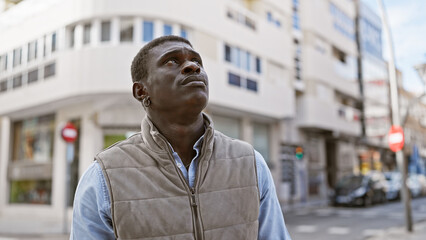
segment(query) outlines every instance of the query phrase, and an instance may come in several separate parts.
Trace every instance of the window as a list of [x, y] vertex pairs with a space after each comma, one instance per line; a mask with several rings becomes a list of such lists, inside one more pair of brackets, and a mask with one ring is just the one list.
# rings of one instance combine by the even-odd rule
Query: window
[[22, 52], [22, 48], [17, 48], [19, 49], [14, 49], [13, 52], [13, 67], [15, 67], [21, 64], [22, 57], [21, 59]]
[[55, 75], [55, 67], [56, 69], [55, 63], [53, 63], [46, 65], [44, 68], [44, 76], [45, 80], [47, 78]]
[[241, 124], [239, 119], [235, 118], [225, 117], [214, 115], [213, 114], [212, 118], [214, 122], [215, 129], [223, 133], [232, 138], [237, 139], [241, 139]]
[[228, 83], [232, 85], [239, 86], [241, 86], [241, 80], [240, 76], [237, 75], [232, 73], [228, 73]]
[[133, 19], [129, 18], [124, 18], [120, 20], [120, 41], [123, 42], [132, 42], [133, 40]]
[[75, 37], [75, 26], [72, 26], [69, 31], [69, 37], [68, 41], [69, 43], [69, 47], [72, 48], [74, 47]]
[[333, 47], [333, 56], [342, 63], [346, 63], [346, 54], [342, 51], [339, 49], [335, 47]]
[[18, 181], [11, 181], [10, 192], [10, 200], [9, 198], [10, 203], [33, 204], [51, 204], [51, 194], [52, 180], [20, 180]]
[[13, 77], [13, 88], [17, 88], [22, 86], [22, 75], [20, 74]]
[[180, 36], [187, 39], [188, 35], [187, 30], [182, 28], [181, 31]]
[[268, 124], [258, 123], [254, 123], [253, 126], [253, 146], [264, 158], [267, 163], [270, 162], [270, 152], [269, 148], [270, 144], [269, 128]]
[[163, 33], [165, 36], [170, 35], [172, 35], [172, 26], [167, 24], [166, 23], [163, 27]]
[[267, 19], [269, 22], [273, 22], [274, 21], [272, 15], [272, 13], [268, 11], [267, 14]]
[[246, 86], [247, 84], [247, 89], [252, 91], [257, 92], [257, 82], [253, 80], [249, 79], [247, 79]]
[[28, 72], [28, 84], [30, 84], [37, 81], [38, 79], [38, 69], [35, 69]]
[[83, 26], [83, 44], [87, 44], [90, 43], [91, 39], [91, 25], [92, 24], [88, 23]]
[[40, 163], [51, 162], [53, 154], [54, 130], [54, 115], [47, 115], [45, 116], [37, 117], [19, 121], [13, 123], [13, 142], [12, 161], [27, 161]]
[[37, 58], [37, 41], [33, 41], [33, 42], [28, 43], [28, 57], [27, 55], [28, 62], [29, 62]]
[[111, 39], [111, 22], [109, 21], [103, 21], [101, 24], [101, 41], [103, 42], [110, 41]]
[[51, 51], [52, 53], [55, 52], [57, 47], [56, 42], [56, 33], [53, 33], [51, 37]]
[[254, 20], [242, 13], [229, 9], [228, 9], [226, 13], [227, 17], [232, 20], [249, 28], [253, 30], [257, 29], [256, 28], [256, 24]]
[[152, 21], [144, 21], [143, 24], [143, 40], [144, 42], [148, 42], [152, 40], [153, 40], [154, 34], [154, 25]]
[[8, 58], [7, 54], [3, 54], [5, 55], [0, 56], [0, 72], [6, 71], [7, 69], [7, 62]]
[[256, 57], [256, 71], [257, 73], [261, 73], [261, 61], [259, 57]]
[[7, 91], [7, 79], [4, 79], [0, 81], [0, 93], [3, 92]]
[[45, 35], [43, 38], [43, 56], [46, 56], [47, 52], [47, 48], [46, 44], [48, 43], [46, 43], [47, 39]]
[[251, 60], [251, 56], [250, 52], [246, 51], [248, 52], [245, 52], [244, 61], [245, 68], [249, 73], [251, 69], [251, 62], [250, 58]]
[[293, 28], [299, 30], [300, 30], [300, 21], [299, 16], [297, 12], [294, 12], [293, 15]]
[[231, 47], [225, 44], [225, 59], [227, 62], [231, 62]]
[[[14, 203], [39, 204], [51, 204], [51, 185], [52, 165], [54, 134], [54, 115], [47, 115], [45, 116], [31, 118], [14, 122], [12, 132], [13, 136], [12, 147], [12, 159], [10, 175], [10, 197], [9, 202]], [[26, 162], [25, 166], [21, 164], [14, 164], [18, 162]], [[32, 163], [37, 163], [37, 165], [32, 165]]]

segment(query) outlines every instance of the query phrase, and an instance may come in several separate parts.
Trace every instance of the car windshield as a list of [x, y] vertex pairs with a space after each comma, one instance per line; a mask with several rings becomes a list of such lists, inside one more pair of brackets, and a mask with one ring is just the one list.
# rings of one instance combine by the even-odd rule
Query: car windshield
[[343, 188], [355, 188], [361, 186], [363, 178], [363, 176], [347, 176], [340, 180], [337, 186]]

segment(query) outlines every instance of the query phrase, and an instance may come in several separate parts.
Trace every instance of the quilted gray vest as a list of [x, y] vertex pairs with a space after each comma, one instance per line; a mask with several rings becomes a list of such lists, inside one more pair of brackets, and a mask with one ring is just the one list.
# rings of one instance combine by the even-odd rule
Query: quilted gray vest
[[194, 188], [190, 188], [187, 182], [176, 165], [169, 146], [166, 140], [158, 131], [149, 119], [145, 118], [142, 123], [142, 131], [125, 140], [114, 145], [97, 155], [96, 159], [102, 167], [110, 195], [113, 227], [117, 239], [174, 240], [202, 239], [211, 240], [239, 240], [257, 239], [258, 233], [259, 197], [254, 150], [249, 144], [238, 140], [232, 139], [213, 129], [210, 119], [204, 114], [206, 129], [200, 155]]

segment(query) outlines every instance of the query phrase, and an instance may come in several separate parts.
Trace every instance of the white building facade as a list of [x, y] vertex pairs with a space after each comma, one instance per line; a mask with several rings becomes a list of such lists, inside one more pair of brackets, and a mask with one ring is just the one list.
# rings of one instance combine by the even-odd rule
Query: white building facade
[[[144, 115], [142, 107], [131, 95], [130, 64], [136, 53], [146, 42], [163, 35], [180, 35], [190, 40], [201, 55], [209, 77], [210, 99], [206, 112], [212, 116], [217, 129], [232, 137], [239, 138], [252, 143], [257, 150], [262, 153], [270, 166], [277, 185], [281, 184], [280, 153], [283, 140], [281, 134], [286, 130], [282, 120], [295, 118], [294, 70], [292, 35], [292, 4], [291, 0], [228, 1], [224, 0], [208, 1], [187, 0], [183, 1], [161, 0], [157, 1], [115, 0], [27, 0], [0, 14], [0, 217], [22, 217], [37, 219], [41, 216], [46, 219], [58, 220], [62, 218], [66, 200], [65, 194], [66, 170], [66, 144], [60, 137], [61, 128], [68, 122], [72, 122], [78, 128], [78, 137], [74, 145], [75, 152], [71, 170], [71, 201], [78, 179], [92, 162], [96, 153], [113, 143], [140, 129], [140, 122]], [[278, 189], [284, 197], [287, 192]], [[309, 125], [309, 117], [304, 124]]]

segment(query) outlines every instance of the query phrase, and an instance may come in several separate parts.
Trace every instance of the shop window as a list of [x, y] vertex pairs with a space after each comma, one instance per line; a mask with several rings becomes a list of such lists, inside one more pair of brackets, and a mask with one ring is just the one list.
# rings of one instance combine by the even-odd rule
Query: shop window
[[21, 180], [19, 181], [11, 181], [10, 190], [10, 200], [9, 198], [10, 203], [25, 204], [51, 204], [51, 194], [52, 180]]
[[28, 43], [28, 53], [27, 57], [28, 61], [29, 62], [37, 58], [37, 41], [33, 41], [33, 42]]
[[270, 150], [269, 148], [270, 144], [270, 139], [269, 126], [268, 124], [258, 123], [254, 123], [253, 126], [253, 146], [264, 158], [267, 163], [270, 162]]
[[53, 63], [46, 65], [44, 68], [44, 77], [45, 79], [55, 75], [56, 68], [56, 64], [54, 63]]
[[172, 35], [172, 26], [168, 24], [165, 24], [163, 27], [163, 33], [165, 36], [170, 35]]
[[84, 23], [83, 30], [83, 44], [89, 44], [91, 40], [91, 24], [89, 23], [85, 24]]
[[5, 55], [0, 56], [0, 72], [6, 71], [7, 69], [7, 62], [8, 58], [7, 54], [3, 54]]
[[7, 90], [7, 79], [2, 79], [0, 82], [0, 93], [8, 91]]
[[237, 75], [232, 73], [228, 73], [228, 83], [235, 86], [241, 86], [241, 77]]
[[17, 48], [19, 49], [14, 49], [13, 52], [13, 67], [15, 67], [21, 64], [22, 59], [21, 54], [22, 56], [22, 48]]
[[13, 77], [13, 79], [12, 84], [13, 88], [17, 88], [22, 86], [22, 75], [20, 74]]
[[27, 80], [28, 84], [30, 84], [36, 82], [38, 79], [38, 69], [35, 69], [28, 72], [28, 82]]
[[45, 116], [37, 117], [15, 122], [13, 124], [13, 142], [12, 161], [25, 161], [43, 163], [51, 162], [53, 153], [54, 115], [47, 115]]
[[102, 42], [106, 42], [111, 40], [111, 22], [109, 21], [105, 21], [101, 22], [101, 40]]
[[133, 40], [133, 19], [131, 18], [124, 18], [120, 20], [120, 41], [123, 42], [132, 42]]
[[57, 37], [56, 33], [53, 33], [51, 37], [51, 51], [52, 53], [56, 51], [57, 47], [56, 39]]
[[118, 142], [126, 139], [137, 132], [136, 129], [134, 132], [133, 130], [124, 132], [119, 130], [113, 130], [110, 132], [106, 131], [108, 132], [104, 135], [104, 149], [109, 147], [114, 144]]
[[149, 42], [149, 41], [153, 40], [154, 36], [154, 23], [151, 21], [144, 21], [143, 24], [143, 41], [145, 42]]
[[225, 117], [214, 115], [212, 117], [215, 127], [215, 129], [234, 139], [241, 139], [241, 124], [239, 119], [235, 118]]

